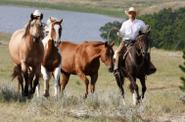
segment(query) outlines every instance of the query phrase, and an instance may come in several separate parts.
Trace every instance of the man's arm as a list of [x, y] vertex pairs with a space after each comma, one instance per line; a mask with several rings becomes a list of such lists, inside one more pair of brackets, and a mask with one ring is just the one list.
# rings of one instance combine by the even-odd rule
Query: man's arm
[[141, 27], [140, 31], [142, 32], [140, 33], [145, 33], [147, 27], [145, 23], [143, 23], [145, 22], [141, 20], [140, 23]]
[[117, 33], [118, 36], [123, 37], [125, 33], [124, 34], [125, 30], [125, 26], [124, 23], [123, 23], [120, 29]]

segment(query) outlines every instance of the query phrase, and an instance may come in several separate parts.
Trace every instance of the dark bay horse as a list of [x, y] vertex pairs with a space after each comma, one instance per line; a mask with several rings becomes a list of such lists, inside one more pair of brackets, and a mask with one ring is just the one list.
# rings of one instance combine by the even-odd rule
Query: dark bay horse
[[[44, 49], [41, 40], [43, 37], [43, 30], [40, 16], [35, 18], [31, 13], [30, 19], [27, 25], [26, 24], [26, 28], [20, 29], [13, 33], [13, 34], [9, 43], [9, 50], [11, 58], [15, 65], [14, 70], [12, 75], [14, 80], [15, 77], [17, 77], [19, 82], [18, 83], [18, 92], [20, 92], [20, 87], [21, 85], [22, 94], [23, 96], [27, 96], [32, 95], [35, 91], [36, 87], [39, 82], [40, 72], [41, 62], [43, 57], [44, 51]], [[32, 89], [32, 83], [33, 77], [35, 77], [34, 82], [34, 86]], [[23, 85], [25, 84], [25, 88]]]
[[42, 76], [43, 74], [44, 84], [44, 96], [47, 97], [49, 96], [49, 82], [52, 72], [54, 77], [55, 83], [55, 94], [53, 95], [57, 96], [59, 91], [59, 87], [61, 71], [60, 67], [61, 63], [61, 55], [60, 50], [58, 47], [58, 46], [61, 42], [61, 38], [62, 28], [61, 24], [63, 20], [62, 18], [60, 21], [58, 21], [54, 18], [50, 17], [49, 21], [48, 19], [49, 25], [48, 30], [49, 30], [48, 34], [42, 41], [42, 42], [44, 46], [44, 57], [42, 63], [41, 70]]
[[[131, 84], [130, 85], [130, 89], [133, 94], [133, 103], [135, 106], [138, 102], [139, 104], [140, 99], [143, 99], [146, 90], [145, 77], [150, 74], [154, 73], [156, 70], [156, 69], [152, 63], [148, 61], [150, 61], [150, 55], [148, 52], [149, 43], [148, 34], [149, 32], [146, 33], [139, 36], [138, 36], [135, 43], [131, 44], [127, 47], [127, 51], [125, 55], [120, 57], [119, 68], [118, 72], [115, 72], [114, 75], [116, 79], [118, 87], [120, 88], [123, 97], [123, 101], [125, 105], [124, 96], [124, 91], [123, 87], [124, 83], [124, 77], [126, 77], [130, 80]], [[140, 81], [142, 88], [142, 94], [140, 97], [139, 93], [138, 86], [136, 83], [136, 79], [137, 77]], [[152, 64], [153, 68], [152, 71], [148, 74], [147, 70]]]
[[84, 81], [86, 88], [85, 94], [84, 97], [85, 98], [87, 97], [89, 88], [89, 81], [87, 77], [86, 78], [87, 74], [91, 78], [90, 85], [90, 92], [93, 93], [94, 93], [95, 89], [95, 84], [97, 80], [98, 76], [98, 72], [100, 64], [100, 60], [107, 66], [108, 66], [109, 71], [112, 72], [113, 70], [113, 57], [114, 53], [113, 48], [112, 48], [114, 44], [108, 44], [108, 42], [91, 41], [87, 41], [80, 44], [76, 44], [69, 42], [62, 42], [60, 45], [61, 52], [62, 56], [62, 68], [61, 66], [62, 72], [62, 76], [61, 85], [62, 91], [64, 90], [69, 80], [69, 78], [71, 74], [76, 75], [78, 75], [82, 81]]

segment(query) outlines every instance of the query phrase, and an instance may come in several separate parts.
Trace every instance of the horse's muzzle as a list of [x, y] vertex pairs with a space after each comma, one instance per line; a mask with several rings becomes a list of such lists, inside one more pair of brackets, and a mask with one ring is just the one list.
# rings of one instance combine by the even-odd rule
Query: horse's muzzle
[[55, 46], [58, 47], [59, 47], [59, 46], [61, 42], [60, 40], [59, 42], [55, 42]]

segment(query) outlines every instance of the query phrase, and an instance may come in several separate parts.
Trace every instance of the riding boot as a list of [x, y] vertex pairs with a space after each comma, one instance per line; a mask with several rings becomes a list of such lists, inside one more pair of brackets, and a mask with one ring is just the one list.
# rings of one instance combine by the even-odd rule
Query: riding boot
[[115, 55], [114, 59], [115, 59], [114, 71], [118, 70], [119, 58], [119, 51], [118, 53], [116, 49], [115, 53], [114, 57]]
[[123, 53], [125, 49], [125, 45], [123, 40], [120, 44], [120, 45], [116, 51], [115, 52], [114, 58], [115, 60], [114, 67], [114, 71], [117, 71], [119, 68], [119, 61], [120, 57]]

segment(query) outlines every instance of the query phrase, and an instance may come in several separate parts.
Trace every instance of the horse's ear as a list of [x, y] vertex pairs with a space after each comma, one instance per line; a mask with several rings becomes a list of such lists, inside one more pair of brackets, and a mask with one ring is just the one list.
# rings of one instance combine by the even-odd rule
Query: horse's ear
[[55, 22], [55, 19], [52, 17], [49, 18], [51, 23]]
[[151, 30], [151, 26], [147, 25], [146, 24], [146, 28], [144, 33], [147, 34], [149, 34]]
[[108, 46], [108, 41], [106, 41], [105, 44], [105, 46]]
[[43, 14], [41, 14], [40, 18], [42, 21], [43, 17]]
[[114, 46], [114, 42], [113, 41], [110, 45], [112, 48]]
[[34, 18], [34, 17], [33, 13], [31, 13], [30, 18], [32, 21]]
[[63, 21], [63, 19], [62, 19], [59, 21], [60, 25]]

